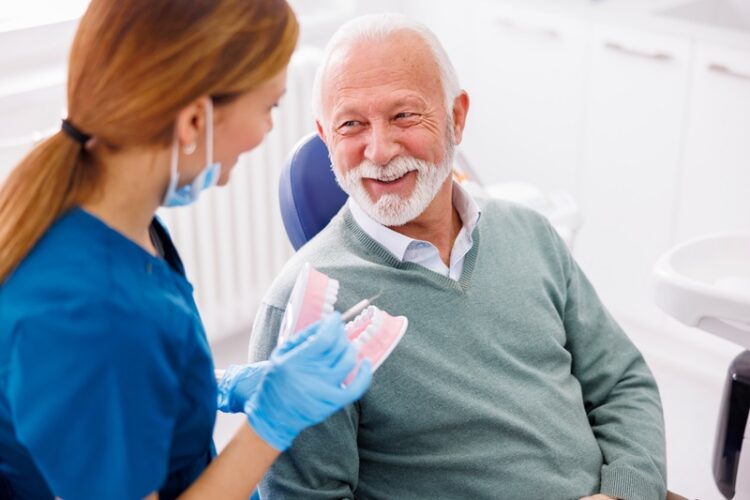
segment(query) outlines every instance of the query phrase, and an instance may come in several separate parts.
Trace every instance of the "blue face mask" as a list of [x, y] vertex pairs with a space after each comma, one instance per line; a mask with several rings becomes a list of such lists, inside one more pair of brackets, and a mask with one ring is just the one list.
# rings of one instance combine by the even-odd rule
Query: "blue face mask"
[[192, 182], [177, 189], [179, 179], [178, 164], [179, 142], [176, 135], [173, 141], [171, 160], [171, 167], [170, 181], [162, 202], [162, 206], [171, 207], [188, 205], [196, 201], [202, 191], [216, 185], [221, 173], [221, 164], [213, 161], [213, 115], [212, 103], [209, 97], [206, 109], [206, 166], [195, 178]]

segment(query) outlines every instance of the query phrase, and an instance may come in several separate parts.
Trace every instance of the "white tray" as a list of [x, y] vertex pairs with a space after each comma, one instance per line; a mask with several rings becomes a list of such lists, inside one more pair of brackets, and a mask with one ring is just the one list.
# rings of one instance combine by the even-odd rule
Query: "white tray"
[[656, 304], [666, 312], [684, 324], [700, 328], [750, 349], [750, 235], [725, 234], [699, 238], [677, 246], [661, 257], [654, 268], [656, 279]]

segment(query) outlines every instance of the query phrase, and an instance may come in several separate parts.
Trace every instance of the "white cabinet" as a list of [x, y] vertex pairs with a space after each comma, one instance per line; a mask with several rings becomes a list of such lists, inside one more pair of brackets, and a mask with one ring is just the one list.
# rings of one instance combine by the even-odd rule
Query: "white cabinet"
[[616, 310], [636, 314], [655, 310], [652, 297], [652, 266], [662, 252], [669, 248], [677, 186], [681, 142], [688, 85], [690, 44], [687, 40], [599, 25], [593, 30], [590, 43], [591, 59], [586, 115], [580, 199], [585, 220], [577, 242], [577, 257], [607, 305]]
[[692, 87], [685, 144], [685, 150], [677, 217], [676, 242], [702, 235], [720, 232], [750, 232], [750, 50], [744, 51], [715, 46], [698, 44], [696, 48], [691, 79]]
[[402, 0], [393, 0], [389, 2], [378, 0], [378, 6], [387, 5], [391, 3], [401, 6], [391, 8], [391, 12], [395, 10], [402, 12], [424, 24], [435, 34], [448, 55], [458, 75], [460, 84], [464, 85], [469, 81], [473, 80], [473, 74], [476, 61], [473, 39], [473, 34], [476, 30], [474, 25], [473, 8], [471, 4], [456, 8], [455, 0], [413, 0], [406, 2]]
[[463, 36], [472, 38], [471, 57], [475, 66], [464, 81], [472, 102], [469, 114], [463, 149], [485, 183], [505, 181], [526, 181], [545, 191], [562, 189], [574, 193], [580, 148], [585, 49], [585, 23], [581, 20], [495, 2], [479, 2], [475, 11], [470, 33], [464, 31]]

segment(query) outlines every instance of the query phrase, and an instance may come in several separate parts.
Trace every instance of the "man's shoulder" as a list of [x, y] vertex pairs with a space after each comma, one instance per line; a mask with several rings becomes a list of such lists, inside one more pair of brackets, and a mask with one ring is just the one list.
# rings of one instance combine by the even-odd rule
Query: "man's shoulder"
[[516, 202], [487, 197], [476, 197], [476, 201], [480, 208], [482, 213], [482, 219], [490, 220], [492, 226], [501, 229], [511, 227], [515, 225], [530, 226], [548, 226], [547, 219], [537, 211]]

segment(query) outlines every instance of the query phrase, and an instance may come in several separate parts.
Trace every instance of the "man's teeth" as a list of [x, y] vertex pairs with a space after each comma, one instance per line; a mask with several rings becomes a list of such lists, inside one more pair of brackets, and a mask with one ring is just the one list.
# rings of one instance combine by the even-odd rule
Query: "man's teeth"
[[380, 182], [389, 183], [395, 182], [395, 181], [399, 180], [405, 176], [408, 172], [405, 173], [397, 177], [389, 178], [377, 178], [373, 179], [376, 180]]

